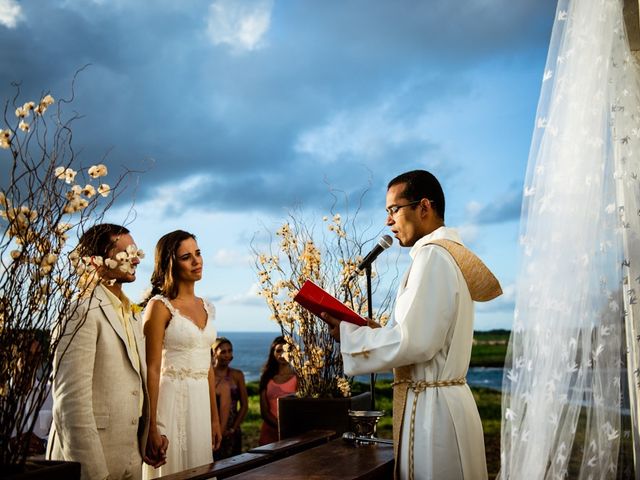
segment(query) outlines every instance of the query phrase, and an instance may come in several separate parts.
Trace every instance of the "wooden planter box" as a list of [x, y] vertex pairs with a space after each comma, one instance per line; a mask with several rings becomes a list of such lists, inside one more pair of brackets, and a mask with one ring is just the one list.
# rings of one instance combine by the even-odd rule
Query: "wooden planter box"
[[293, 396], [282, 397], [278, 399], [278, 409], [279, 439], [283, 439], [302, 434], [311, 430], [333, 430], [338, 435], [351, 430], [350, 421], [348, 414], [348, 410], [370, 410], [370, 393], [366, 392], [350, 398], [300, 398]]

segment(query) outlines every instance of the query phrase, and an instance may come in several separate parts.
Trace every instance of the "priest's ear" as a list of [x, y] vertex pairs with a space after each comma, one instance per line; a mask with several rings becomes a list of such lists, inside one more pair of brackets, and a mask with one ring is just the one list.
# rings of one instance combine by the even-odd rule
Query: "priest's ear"
[[437, 217], [437, 213], [436, 211], [433, 207], [431, 200], [430, 200], [426, 198], [422, 198], [420, 201], [419, 207], [425, 214], [429, 212], [436, 215]]

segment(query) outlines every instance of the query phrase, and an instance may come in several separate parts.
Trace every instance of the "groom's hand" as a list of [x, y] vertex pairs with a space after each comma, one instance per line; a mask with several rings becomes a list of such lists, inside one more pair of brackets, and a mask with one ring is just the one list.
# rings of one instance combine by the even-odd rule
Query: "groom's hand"
[[320, 316], [329, 326], [329, 331], [332, 337], [338, 342], [340, 342], [340, 325], [341, 321], [332, 316], [326, 312], [322, 312]]
[[155, 468], [158, 468], [166, 463], [166, 453], [169, 442], [168, 438], [164, 435], [156, 435], [152, 436], [151, 434], [148, 439], [143, 461]]

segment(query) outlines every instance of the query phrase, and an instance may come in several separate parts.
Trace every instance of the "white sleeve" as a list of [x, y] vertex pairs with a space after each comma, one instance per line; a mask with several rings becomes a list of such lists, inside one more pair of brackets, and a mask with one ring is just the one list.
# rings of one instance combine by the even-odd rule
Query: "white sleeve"
[[356, 375], [373, 372], [387, 371], [397, 367], [430, 361], [444, 346], [447, 334], [456, 316], [458, 301], [458, 278], [455, 264], [449, 253], [440, 246], [428, 245], [419, 250], [412, 264], [406, 287], [396, 301], [394, 325], [386, 328], [373, 329], [368, 327], [359, 327], [342, 321], [340, 326], [341, 348], [346, 375]]

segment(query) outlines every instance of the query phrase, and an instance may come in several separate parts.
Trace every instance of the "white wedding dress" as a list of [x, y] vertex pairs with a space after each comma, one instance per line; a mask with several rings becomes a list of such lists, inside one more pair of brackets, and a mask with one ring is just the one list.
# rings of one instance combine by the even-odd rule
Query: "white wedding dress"
[[213, 462], [208, 374], [211, 362], [211, 346], [215, 340], [217, 333], [213, 323], [215, 313], [213, 305], [204, 300], [204, 307], [208, 316], [206, 325], [202, 330], [191, 320], [180, 313], [165, 297], [157, 295], [149, 301], [162, 301], [171, 312], [172, 317], [165, 331], [163, 349], [157, 413], [157, 422], [160, 433], [166, 435], [169, 441], [166, 464], [157, 469], [144, 464], [143, 479], [155, 478]]

